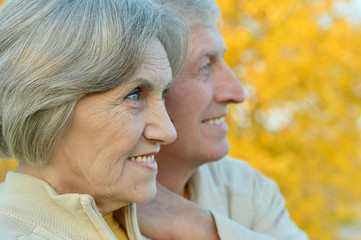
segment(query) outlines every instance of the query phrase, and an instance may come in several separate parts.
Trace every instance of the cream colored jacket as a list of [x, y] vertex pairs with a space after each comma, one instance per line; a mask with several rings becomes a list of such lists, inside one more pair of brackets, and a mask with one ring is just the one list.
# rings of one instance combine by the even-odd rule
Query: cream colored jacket
[[223, 240], [308, 240], [307, 235], [297, 227], [290, 217], [285, 205], [284, 199], [276, 183], [251, 167], [246, 162], [226, 157], [218, 161], [205, 164], [198, 168], [196, 172], [189, 181], [190, 200], [210, 210], [215, 218], [219, 236]]
[[[13, 239], [22, 240], [68, 240], [73, 239], [80, 240], [115, 240], [116, 238], [104, 220], [97, 208], [94, 200], [90, 195], [82, 194], [65, 194], [61, 195], [57, 194], [53, 188], [45, 182], [37, 178], [25, 174], [13, 172], [8, 172], [3, 190], [0, 194], [0, 240], [7, 240]], [[136, 217], [136, 212], [135, 205], [131, 204], [119, 211], [118, 219], [121, 219], [130, 240], [137, 240], [141, 238]]]

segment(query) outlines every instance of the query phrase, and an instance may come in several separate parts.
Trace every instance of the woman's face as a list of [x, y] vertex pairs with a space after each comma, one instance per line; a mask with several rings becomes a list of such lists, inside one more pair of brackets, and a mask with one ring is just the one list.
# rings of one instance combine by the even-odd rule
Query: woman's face
[[168, 144], [175, 140], [176, 132], [166, 112], [163, 98], [165, 93], [170, 86], [172, 77], [171, 70], [166, 52], [158, 39], [153, 39], [149, 47], [144, 61], [139, 70], [125, 83], [107, 92], [86, 95], [77, 103], [70, 124], [55, 150], [53, 160], [47, 167], [51, 176], [46, 179], [53, 179], [54, 184], [49, 180], [50, 184], [60, 193], [86, 193], [93, 196], [101, 212], [109, 212], [132, 202], [141, 203], [152, 199], [156, 192], [156, 181], [157, 165], [155, 160], [162, 144]]

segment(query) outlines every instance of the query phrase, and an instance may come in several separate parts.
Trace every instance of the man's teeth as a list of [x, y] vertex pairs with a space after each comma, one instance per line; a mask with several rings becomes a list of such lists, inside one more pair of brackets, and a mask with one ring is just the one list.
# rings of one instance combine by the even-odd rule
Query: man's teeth
[[219, 125], [223, 123], [224, 121], [225, 123], [225, 118], [223, 117], [220, 118], [207, 120], [208, 121], [204, 121], [204, 123], [215, 125]]
[[147, 157], [145, 156], [141, 157], [141, 156], [134, 157], [130, 157], [130, 160], [140, 162], [153, 162], [155, 160], [154, 155], [152, 155]]

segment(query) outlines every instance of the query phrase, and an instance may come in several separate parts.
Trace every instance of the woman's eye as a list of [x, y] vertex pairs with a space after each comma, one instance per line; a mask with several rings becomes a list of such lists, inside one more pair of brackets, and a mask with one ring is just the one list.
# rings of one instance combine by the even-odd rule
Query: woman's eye
[[126, 96], [126, 99], [134, 100], [138, 100], [140, 99], [143, 92], [140, 88], [137, 88], [133, 90]]

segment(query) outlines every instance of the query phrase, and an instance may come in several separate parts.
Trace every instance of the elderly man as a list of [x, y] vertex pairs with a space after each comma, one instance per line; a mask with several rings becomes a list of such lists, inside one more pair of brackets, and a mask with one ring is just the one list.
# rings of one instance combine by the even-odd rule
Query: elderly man
[[229, 144], [226, 138], [228, 127], [224, 119], [227, 114], [227, 105], [244, 101], [244, 92], [241, 84], [224, 60], [225, 45], [215, 23], [220, 16], [218, 6], [211, 0], [153, 0], [174, 7], [183, 15], [190, 27], [190, 49], [184, 68], [176, 78], [166, 97], [166, 107], [178, 134], [176, 141], [170, 145], [164, 146], [156, 157], [159, 166], [158, 179], [158, 194], [152, 202], [138, 206], [138, 217], [142, 233], [147, 237], [153, 239], [187, 239], [268, 240], [274, 239], [301, 240], [307, 239], [307, 235], [294, 224], [284, 206], [284, 200], [276, 184], [241, 160], [234, 160], [225, 156], [229, 150]]

